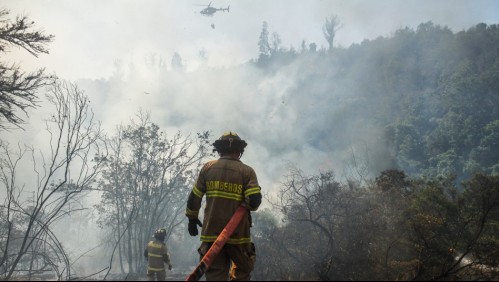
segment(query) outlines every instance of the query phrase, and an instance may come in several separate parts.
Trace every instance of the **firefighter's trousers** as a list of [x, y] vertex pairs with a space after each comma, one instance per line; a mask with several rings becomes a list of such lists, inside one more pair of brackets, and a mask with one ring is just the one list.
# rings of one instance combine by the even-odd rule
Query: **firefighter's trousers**
[[[256, 259], [256, 255], [255, 248], [253, 243], [246, 244], [225, 244], [219, 255], [216, 257], [211, 266], [206, 273], [206, 281], [226, 281], [229, 279], [232, 281], [249, 281], [251, 277], [250, 274], [253, 271]], [[203, 243], [198, 250], [201, 256], [201, 260], [211, 246], [212, 243]]]
[[148, 282], [149, 281], [165, 281], [166, 279], [166, 272], [165, 270], [161, 271], [152, 271], [148, 270], [147, 273]]

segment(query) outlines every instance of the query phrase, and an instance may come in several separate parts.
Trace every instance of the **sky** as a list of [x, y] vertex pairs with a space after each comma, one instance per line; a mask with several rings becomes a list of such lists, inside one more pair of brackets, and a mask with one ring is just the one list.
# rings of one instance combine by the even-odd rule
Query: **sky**
[[[492, 0], [384, 0], [376, 1], [354, 0], [240, 0], [236, 1], [220, 0], [192, 0], [188, 1], [168, 0], [143, 0], [139, 1], [125, 0], [88, 0], [84, 1], [68, 0], [49, 0], [43, 1], [21, 0], [1, 0], [0, 6], [10, 9], [11, 15], [24, 14], [36, 22], [36, 26], [55, 36], [55, 41], [49, 45], [51, 55], [42, 55], [36, 60], [25, 52], [12, 52], [9, 57], [25, 66], [44, 67], [64, 78], [74, 80], [82, 78], [107, 78], [114, 72], [116, 60], [132, 61], [152, 53], [160, 54], [169, 60], [175, 52], [179, 52], [188, 70], [195, 70], [199, 65], [201, 51], [207, 55], [209, 65], [215, 67], [240, 64], [258, 56], [257, 44], [263, 21], [267, 21], [271, 33], [276, 32], [280, 35], [283, 46], [300, 48], [302, 42], [315, 43], [320, 47], [328, 47], [321, 30], [327, 16], [336, 15], [340, 19], [341, 27], [336, 39], [336, 44], [344, 47], [380, 36], [388, 36], [397, 29], [408, 26], [413, 28], [422, 22], [432, 21], [436, 24], [447, 26], [454, 31], [460, 31], [480, 22], [499, 23], [499, 2]], [[198, 12], [208, 3], [217, 8], [230, 7], [230, 12], [218, 12], [212, 17], [203, 16]]]

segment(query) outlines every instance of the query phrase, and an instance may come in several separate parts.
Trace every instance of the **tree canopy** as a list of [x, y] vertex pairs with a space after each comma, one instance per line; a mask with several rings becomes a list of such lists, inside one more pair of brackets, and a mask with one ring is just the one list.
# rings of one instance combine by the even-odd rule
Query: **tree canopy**
[[[0, 128], [7, 128], [9, 124], [20, 128], [25, 119], [18, 113], [20, 111], [27, 115], [27, 109], [37, 106], [37, 89], [50, 83], [50, 77], [44, 73], [44, 69], [28, 73], [23, 71], [18, 64], [4, 61], [0, 61]], [[48, 54], [47, 44], [53, 40], [54, 36], [44, 34], [44, 32], [34, 29], [35, 22], [29, 20], [27, 16], [17, 16], [15, 20], [8, 19], [9, 10], [5, 9], [0, 9], [0, 53], [5, 53], [15, 46], [25, 50], [35, 57], [42, 53]]]

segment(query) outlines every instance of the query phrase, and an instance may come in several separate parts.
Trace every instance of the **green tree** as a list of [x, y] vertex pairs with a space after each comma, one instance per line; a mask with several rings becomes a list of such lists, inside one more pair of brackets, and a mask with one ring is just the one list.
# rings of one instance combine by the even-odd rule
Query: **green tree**
[[486, 125], [483, 130], [481, 136], [480, 145], [472, 150], [471, 154], [471, 158], [475, 164], [481, 164], [481, 167], [477, 168], [476, 166], [471, 169], [478, 170], [481, 168], [488, 173], [499, 174], [499, 120], [494, 120]]
[[[45, 75], [44, 69], [40, 69], [36, 72], [26, 73], [17, 64], [0, 61], [0, 128], [8, 128], [8, 123], [16, 127], [20, 127], [24, 121], [23, 117], [19, 115], [18, 109], [27, 115], [27, 109], [36, 107], [37, 103], [37, 98], [36, 93], [39, 88], [49, 84], [51, 81], [50, 76]], [[9, 14], [8, 9], [0, 9], [0, 53], [6, 53], [11, 47], [20, 47], [36, 57], [41, 53], [48, 54], [47, 44], [53, 40], [53, 35], [46, 35], [41, 31], [34, 30], [34, 22], [29, 20], [26, 16], [19, 16], [13, 21], [7, 18]]]
[[408, 208], [409, 216], [407, 223], [411, 230], [410, 241], [418, 263], [418, 267], [412, 279], [417, 280], [453, 280], [480, 279], [493, 280], [497, 279], [499, 274], [493, 267], [497, 265], [499, 244], [498, 230], [497, 226], [499, 206], [499, 182], [498, 177], [477, 174], [469, 180], [463, 182], [462, 193], [455, 184], [454, 178], [434, 178], [428, 181], [420, 182], [418, 190], [411, 199], [411, 204]]
[[252, 276], [257, 280], [273, 280], [277, 281], [281, 280], [290, 280], [291, 269], [296, 266], [297, 261], [291, 257], [287, 251], [290, 246], [286, 243], [286, 239], [289, 235], [281, 228], [279, 228], [278, 220], [273, 212], [268, 209], [266, 209], [252, 214], [253, 229], [252, 232], [253, 241], [256, 247], [258, 258]]
[[367, 239], [369, 267], [365, 269], [365, 275], [371, 276], [373, 280], [407, 280], [411, 278], [418, 265], [408, 237], [407, 219], [408, 215], [407, 210], [415, 190], [415, 185], [407, 176], [403, 171], [395, 170], [387, 170], [380, 173], [373, 183], [368, 186], [369, 190], [368, 196], [370, 199], [368, 213], [364, 214], [362, 218], [365, 228], [369, 229], [370, 236]]
[[481, 174], [475, 174], [472, 178], [464, 183], [465, 191], [463, 195], [463, 199], [467, 200], [467, 204], [463, 207], [463, 213], [465, 217], [470, 223], [467, 229], [467, 242], [463, 246], [464, 253], [468, 253], [472, 259], [465, 262], [472, 265], [472, 275], [483, 275], [485, 279], [492, 280], [497, 280], [499, 277], [499, 271], [497, 268], [499, 261], [499, 176], [492, 176]]

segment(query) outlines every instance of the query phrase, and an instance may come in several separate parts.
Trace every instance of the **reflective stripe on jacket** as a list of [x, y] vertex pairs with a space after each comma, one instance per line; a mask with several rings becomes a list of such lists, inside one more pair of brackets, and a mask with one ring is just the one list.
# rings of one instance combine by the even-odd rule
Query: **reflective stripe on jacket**
[[165, 271], [164, 263], [170, 264], [170, 260], [167, 249], [166, 245], [162, 242], [158, 240], [153, 240], [148, 243], [145, 251], [148, 261], [148, 271]]
[[[206, 206], [204, 212], [204, 217], [202, 230], [200, 238], [202, 242], [214, 242], [223, 229], [242, 202], [248, 197], [257, 194], [261, 194], [261, 189], [258, 183], [256, 175], [253, 169], [249, 166], [236, 159], [224, 156], [217, 160], [206, 163], [201, 170], [195, 185], [190, 194], [187, 203], [186, 216], [189, 218], [198, 218], [203, 196], [206, 196]], [[249, 213], [243, 217], [241, 223], [235, 231], [227, 243], [232, 244], [251, 243]]]

